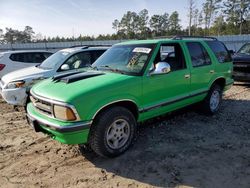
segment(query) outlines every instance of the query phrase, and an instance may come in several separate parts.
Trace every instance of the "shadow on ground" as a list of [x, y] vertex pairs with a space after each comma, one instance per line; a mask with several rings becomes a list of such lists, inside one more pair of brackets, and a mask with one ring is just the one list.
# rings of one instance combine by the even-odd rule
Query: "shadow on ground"
[[92, 152], [83, 151], [84, 156], [97, 167], [102, 168], [104, 173], [109, 172], [122, 177], [131, 179], [154, 186], [160, 186], [165, 187], [182, 185], [196, 187], [249, 187], [250, 183], [250, 118], [249, 114], [250, 110], [250, 100], [237, 100], [227, 99], [223, 102], [221, 111], [217, 115], [211, 116], [200, 115], [194, 107], [189, 107], [165, 116], [148, 121], [139, 127], [138, 138], [134, 145], [125, 153], [119, 157], [112, 159], [106, 159], [98, 157]]

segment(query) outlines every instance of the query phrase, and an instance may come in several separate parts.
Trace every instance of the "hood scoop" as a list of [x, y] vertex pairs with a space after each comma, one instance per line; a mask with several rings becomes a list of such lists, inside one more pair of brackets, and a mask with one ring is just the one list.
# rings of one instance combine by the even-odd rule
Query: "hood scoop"
[[62, 81], [60, 82], [70, 83], [85, 79], [97, 76], [103, 75], [105, 73], [91, 72], [79, 72], [81, 73], [77, 72], [79, 73], [71, 73], [59, 76], [56, 77], [58, 78], [53, 78], [54, 81]]
[[71, 73], [66, 73], [57, 75], [53, 77], [52, 78], [53, 81], [59, 81], [61, 78], [69, 76], [80, 73], [81, 72], [69, 72]]

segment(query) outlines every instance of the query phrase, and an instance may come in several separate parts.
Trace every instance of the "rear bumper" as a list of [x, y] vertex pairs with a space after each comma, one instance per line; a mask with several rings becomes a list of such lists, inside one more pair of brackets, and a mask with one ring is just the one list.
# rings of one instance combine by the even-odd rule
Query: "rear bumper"
[[36, 132], [42, 132], [49, 135], [54, 139], [62, 143], [69, 144], [78, 144], [87, 143], [89, 131], [89, 129], [92, 123], [92, 121], [84, 122], [62, 122], [55, 119], [52, 119], [45, 116], [37, 111], [36, 110], [32, 104], [30, 102], [27, 107], [27, 118], [28, 122]]

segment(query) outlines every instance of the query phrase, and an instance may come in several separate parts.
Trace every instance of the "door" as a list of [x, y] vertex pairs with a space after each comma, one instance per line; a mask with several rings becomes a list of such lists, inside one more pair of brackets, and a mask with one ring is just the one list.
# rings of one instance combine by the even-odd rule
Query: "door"
[[211, 59], [207, 51], [204, 47], [200, 42], [187, 42], [186, 44], [190, 55], [189, 60], [190, 61], [192, 66], [190, 70], [191, 72], [191, 86], [192, 94], [195, 95], [201, 94], [207, 92], [209, 83], [212, 77], [215, 72], [214, 68], [212, 64]]
[[143, 81], [143, 96], [144, 106], [142, 110], [146, 119], [161, 114], [179, 107], [183, 105], [183, 100], [188, 97], [190, 90], [190, 72], [187, 66], [183, 52], [183, 49], [180, 43], [163, 43], [160, 47], [159, 51], [153, 63], [153, 67], [160, 61], [166, 62], [170, 65], [171, 69], [170, 73], [158, 75], [152, 75], [144, 76]]

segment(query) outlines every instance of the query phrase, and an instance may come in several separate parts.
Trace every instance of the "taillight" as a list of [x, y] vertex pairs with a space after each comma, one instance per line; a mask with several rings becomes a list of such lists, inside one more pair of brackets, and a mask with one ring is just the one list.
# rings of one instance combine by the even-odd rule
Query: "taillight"
[[0, 64], [0, 71], [4, 69], [5, 65], [6, 64]]

